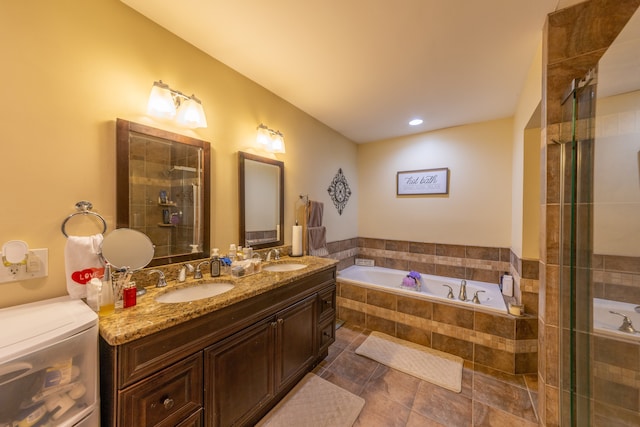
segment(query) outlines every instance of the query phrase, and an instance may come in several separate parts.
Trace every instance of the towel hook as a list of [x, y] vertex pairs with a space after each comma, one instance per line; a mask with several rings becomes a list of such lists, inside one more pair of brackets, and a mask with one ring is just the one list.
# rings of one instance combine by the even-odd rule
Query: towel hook
[[88, 214], [93, 215], [100, 219], [103, 225], [103, 229], [102, 234], [106, 233], [107, 225], [105, 219], [97, 213], [91, 211], [93, 207], [92, 203], [88, 201], [80, 201], [75, 204], [76, 212], [70, 215], [62, 222], [61, 229], [63, 235], [68, 238], [65, 228], [68, 221], [73, 217], [77, 215], [86, 215]]

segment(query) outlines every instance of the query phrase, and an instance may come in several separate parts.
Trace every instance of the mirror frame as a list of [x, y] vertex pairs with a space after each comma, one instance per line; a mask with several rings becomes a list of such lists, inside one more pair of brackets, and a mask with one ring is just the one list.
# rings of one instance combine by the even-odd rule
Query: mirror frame
[[190, 261], [207, 257], [210, 250], [210, 148], [209, 142], [121, 119], [117, 119], [116, 124], [116, 228], [130, 228], [129, 218], [130, 216], [129, 155], [130, 146], [129, 137], [131, 131], [136, 133], [196, 147], [203, 149], [203, 190], [202, 221], [203, 233], [202, 250], [196, 253], [173, 255], [158, 257], [154, 257], [147, 267]]
[[239, 166], [239, 236], [242, 245], [246, 244], [246, 229], [245, 218], [246, 214], [245, 193], [245, 160], [249, 160], [262, 163], [273, 165], [279, 168], [279, 183], [280, 189], [279, 212], [279, 218], [280, 234], [279, 239], [269, 242], [252, 245], [252, 249], [262, 249], [272, 247], [280, 246], [284, 245], [284, 162], [275, 159], [271, 159], [240, 151], [238, 152]]

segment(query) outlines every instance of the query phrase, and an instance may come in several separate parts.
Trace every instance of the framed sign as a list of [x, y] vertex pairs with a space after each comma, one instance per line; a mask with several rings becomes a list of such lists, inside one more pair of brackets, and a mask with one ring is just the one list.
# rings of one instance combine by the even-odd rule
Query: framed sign
[[442, 168], [438, 169], [432, 169], [408, 171], [401, 171], [397, 172], [397, 195], [420, 195], [443, 194], [448, 194], [448, 176], [449, 172], [448, 168]]

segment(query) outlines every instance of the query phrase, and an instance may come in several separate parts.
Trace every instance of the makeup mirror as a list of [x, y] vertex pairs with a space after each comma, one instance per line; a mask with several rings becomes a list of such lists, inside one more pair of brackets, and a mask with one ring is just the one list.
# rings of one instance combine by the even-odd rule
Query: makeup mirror
[[127, 228], [118, 228], [106, 235], [103, 240], [101, 250], [102, 257], [113, 266], [117, 270], [129, 267], [133, 271], [139, 270], [147, 266], [153, 258], [154, 254], [154, 247], [148, 236], [141, 232]]

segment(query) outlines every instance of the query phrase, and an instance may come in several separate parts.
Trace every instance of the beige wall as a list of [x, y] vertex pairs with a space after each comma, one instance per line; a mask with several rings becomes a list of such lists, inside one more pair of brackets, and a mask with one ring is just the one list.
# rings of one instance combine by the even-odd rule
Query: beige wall
[[533, 129], [525, 129], [524, 134], [524, 177], [522, 191], [523, 191], [522, 210], [522, 225], [520, 229], [523, 245], [522, 254], [517, 254], [520, 258], [530, 260], [539, 260], [540, 234], [540, 211], [539, 207], [541, 190], [540, 167], [540, 152], [541, 128], [535, 128]]
[[[358, 180], [361, 184], [358, 226], [358, 235], [362, 237], [497, 247], [509, 247], [511, 231], [511, 179], [513, 120], [509, 118], [461, 126], [415, 135], [359, 145], [358, 150]], [[443, 196], [396, 196], [396, 172], [401, 171], [438, 168], [450, 169], [449, 195]]]
[[514, 117], [513, 149], [512, 204], [511, 249], [519, 258], [530, 259], [537, 259], [539, 254], [539, 209], [540, 181], [539, 177], [540, 163], [539, 147], [540, 143], [540, 112], [537, 108], [541, 102], [542, 90], [542, 39], [534, 56], [521, 92]]
[[[596, 133], [594, 161], [594, 200], [593, 237], [593, 253], [636, 257], [640, 256], [640, 218], [638, 214], [640, 206], [639, 178], [640, 174], [640, 91], [636, 91], [597, 99], [596, 120]], [[598, 75], [599, 81], [612, 76]]]
[[[49, 248], [49, 276], [44, 279], [0, 284], [0, 307], [57, 296], [65, 294], [63, 250], [66, 241], [60, 230], [61, 222], [74, 211], [74, 203], [88, 199], [113, 229], [115, 220], [115, 122], [118, 117], [194, 136], [212, 142], [212, 245], [225, 249], [231, 243], [238, 243], [237, 151], [249, 149], [255, 137], [255, 127], [262, 122], [285, 133], [287, 153], [277, 157], [285, 162], [285, 242], [290, 242], [295, 200], [301, 192], [325, 203], [325, 222], [329, 241], [355, 237], [358, 206], [358, 187], [356, 169], [356, 145], [281, 99], [149, 21], [117, 0], [57, 1], [34, 0], [25, 2], [2, 2], [0, 9], [0, 49], [3, 65], [0, 69], [4, 100], [0, 120], [0, 172], [3, 183], [3, 210], [0, 223], [0, 244], [15, 239], [27, 241], [30, 248]], [[154, 122], [145, 116], [146, 103], [152, 81], [162, 79], [176, 89], [195, 94], [202, 100], [210, 127], [194, 132], [174, 128], [170, 124]], [[331, 180], [341, 166], [354, 193], [342, 216], [333, 208], [327, 192]], [[68, 232], [82, 234], [96, 232], [94, 224], [82, 230], [83, 219], [75, 218]]]

